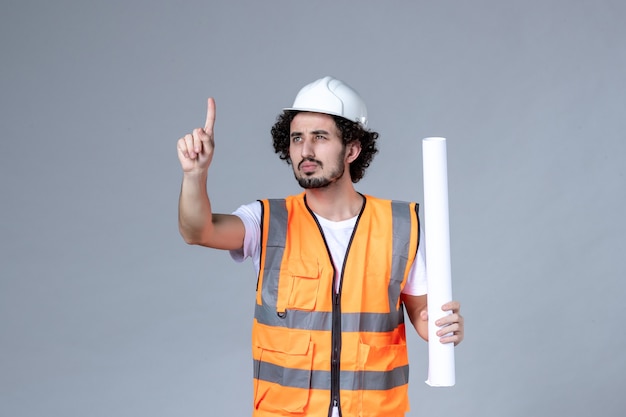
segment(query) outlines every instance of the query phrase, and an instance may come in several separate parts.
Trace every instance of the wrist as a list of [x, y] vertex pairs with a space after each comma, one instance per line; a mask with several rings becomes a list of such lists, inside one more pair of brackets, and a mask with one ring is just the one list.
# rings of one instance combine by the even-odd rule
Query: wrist
[[190, 181], [197, 182], [206, 183], [208, 176], [208, 170], [204, 169], [205, 170], [199, 170], [183, 171], [183, 180], [186, 181]]

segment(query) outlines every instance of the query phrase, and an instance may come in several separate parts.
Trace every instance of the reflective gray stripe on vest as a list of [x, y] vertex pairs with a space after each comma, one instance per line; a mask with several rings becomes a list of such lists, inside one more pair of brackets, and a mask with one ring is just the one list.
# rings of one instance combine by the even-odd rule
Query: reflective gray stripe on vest
[[265, 267], [263, 273], [262, 293], [263, 307], [267, 314], [271, 313], [276, 315], [276, 308], [278, 292], [278, 285], [281, 263], [285, 247], [287, 231], [288, 214], [286, 207], [285, 200], [269, 200], [270, 212], [268, 229], [267, 244], [265, 255]]
[[[296, 310], [289, 310], [279, 316], [276, 309], [280, 270], [286, 242], [288, 220], [288, 216], [285, 199], [270, 199], [269, 204], [269, 223], [262, 288], [262, 305], [256, 305], [255, 312], [255, 317], [259, 323], [273, 326], [315, 330], [330, 330], [332, 326], [332, 312], [315, 312]], [[389, 313], [342, 313], [342, 331], [349, 332], [363, 331], [374, 332], [390, 332], [405, 321], [402, 305], [396, 309], [401, 292], [401, 286], [408, 261], [410, 242], [411, 218], [412, 214], [408, 203], [396, 201], [392, 201], [392, 226], [393, 230], [392, 255], [390, 284], [388, 290]]]
[[[328, 390], [331, 386], [331, 371], [311, 371], [299, 369], [288, 368], [265, 362], [254, 360], [254, 378], [288, 387], [307, 389], [319, 389]], [[408, 383], [409, 373], [409, 366], [405, 365], [388, 371], [359, 371], [355, 372], [341, 370], [340, 375], [340, 386], [342, 390], [388, 390]]]
[[[281, 317], [277, 314], [276, 309], [265, 306], [256, 305], [255, 312], [255, 317], [259, 323], [271, 326], [299, 329], [316, 330], [329, 330], [332, 326], [332, 312], [324, 312], [293, 310], [287, 310]], [[342, 332], [389, 332], [394, 330], [399, 324], [404, 323], [404, 310], [401, 306], [400, 310], [395, 310], [390, 313], [385, 314], [375, 313], [342, 313]]]
[[401, 286], [408, 261], [410, 242], [410, 234], [406, 232], [411, 230], [411, 212], [409, 204], [397, 201], [392, 201], [392, 226], [393, 232], [392, 253], [391, 278], [388, 291], [390, 311], [397, 311], [395, 308], [401, 293]]

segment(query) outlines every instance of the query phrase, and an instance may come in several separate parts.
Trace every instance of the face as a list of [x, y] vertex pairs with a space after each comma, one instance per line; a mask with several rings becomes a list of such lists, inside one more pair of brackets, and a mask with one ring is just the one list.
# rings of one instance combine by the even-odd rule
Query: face
[[306, 189], [326, 187], [342, 179], [345, 171], [348, 167], [349, 162], [355, 159], [352, 149], [355, 145], [343, 145], [340, 133], [332, 117], [326, 114], [302, 112], [297, 114], [291, 122], [290, 131], [290, 145], [289, 152], [295, 176], [301, 187]]

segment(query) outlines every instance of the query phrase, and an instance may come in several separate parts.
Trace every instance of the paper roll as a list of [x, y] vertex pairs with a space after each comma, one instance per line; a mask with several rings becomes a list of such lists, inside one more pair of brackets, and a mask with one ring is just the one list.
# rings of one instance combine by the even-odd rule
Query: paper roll
[[426, 264], [428, 287], [428, 305], [429, 363], [427, 384], [434, 387], [449, 387], [455, 385], [455, 373], [454, 344], [441, 344], [436, 333], [440, 328], [433, 323], [451, 312], [441, 311], [442, 305], [452, 300], [450, 248], [447, 167], [447, 160], [446, 139], [439, 137], [429, 137], [422, 140], [423, 158], [424, 204], [424, 229], [426, 256]]

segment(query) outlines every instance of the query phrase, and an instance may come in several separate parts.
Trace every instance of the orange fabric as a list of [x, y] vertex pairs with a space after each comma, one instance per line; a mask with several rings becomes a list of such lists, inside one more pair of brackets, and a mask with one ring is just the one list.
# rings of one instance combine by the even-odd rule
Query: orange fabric
[[[287, 416], [328, 417], [331, 398], [330, 390], [305, 387], [313, 372], [323, 376], [331, 372], [332, 341], [330, 329], [295, 328], [262, 324], [255, 318], [253, 326], [253, 358], [259, 367], [277, 369], [281, 377], [283, 372], [297, 372], [303, 387], [282, 386], [278, 383], [261, 378], [254, 378], [254, 417]], [[288, 223], [276, 294], [276, 314], [290, 314], [294, 312], [333, 313], [333, 266], [322, 234], [301, 193], [286, 199]], [[341, 307], [342, 319], [352, 313], [377, 313], [384, 315], [400, 308], [399, 295], [390, 307], [389, 294], [393, 235], [391, 202], [367, 196], [367, 202], [360, 216], [346, 257], [341, 289]], [[390, 331], [344, 331], [341, 335], [342, 343], [340, 361], [341, 373], [350, 372], [359, 377], [368, 375], [368, 371], [383, 373], [408, 367], [408, 358], [404, 323], [399, 323]], [[340, 404], [342, 417], [386, 417], [403, 416], [408, 409], [407, 380], [387, 390], [340, 388]], [[257, 292], [257, 308], [264, 307], [262, 292], [265, 268], [270, 266], [266, 260], [270, 211], [268, 203], [264, 202], [261, 267]], [[406, 267], [403, 271], [400, 289], [404, 286], [418, 247], [418, 215], [411, 215], [410, 236]], [[410, 203], [411, 214], [415, 212], [415, 203]]]

